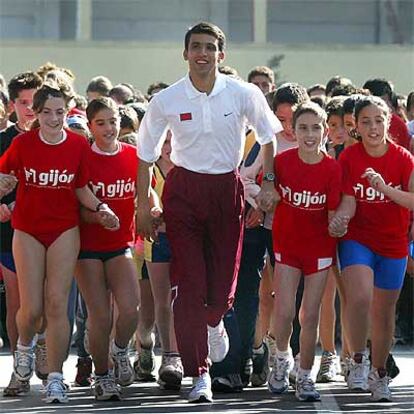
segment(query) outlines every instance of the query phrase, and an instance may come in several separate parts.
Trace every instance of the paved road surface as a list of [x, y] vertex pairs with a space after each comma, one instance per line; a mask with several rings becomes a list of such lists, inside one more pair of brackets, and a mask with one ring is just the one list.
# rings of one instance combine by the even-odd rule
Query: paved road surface
[[[279, 396], [272, 396], [265, 387], [259, 388], [248, 388], [241, 394], [226, 394], [216, 395], [214, 405], [197, 405], [189, 404], [185, 398], [190, 386], [190, 381], [186, 379], [180, 393], [161, 391], [156, 384], [140, 384], [136, 383], [124, 390], [124, 399], [120, 402], [95, 402], [90, 390], [83, 388], [72, 388], [70, 392], [70, 403], [63, 405], [47, 405], [42, 400], [41, 381], [33, 377], [31, 393], [27, 396], [15, 398], [5, 398], [0, 395], [0, 413], [36, 414], [41, 413], [100, 413], [104, 414], [115, 413], [179, 413], [183, 414], [205, 412], [232, 414], [238, 413], [247, 414], [275, 413], [279, 411], [290, 413], [414, 413], [414, 348], [401, 348], [395, 353], [398, 366], [402, 369], [400, 374], [392, 383], [394, 399], [392, 403], [371, 403], [368, 394], [351, 393], [346, 388], [340, 377], [336, 383], [318, 385], [322, 398], [321, 403], [300, 403], [295, 399], [293, 391], [287, 395]], [[12, 358], [5, 352], [1, 352], [0, 357], [0, 388], [3, 389], [7, 384], [11, 374]], [[76, 357], [72, 354], [64, 365], [64, 372], [67, 382], [74, 381]], [[161, 358], [157, 357], [158, 363]]]

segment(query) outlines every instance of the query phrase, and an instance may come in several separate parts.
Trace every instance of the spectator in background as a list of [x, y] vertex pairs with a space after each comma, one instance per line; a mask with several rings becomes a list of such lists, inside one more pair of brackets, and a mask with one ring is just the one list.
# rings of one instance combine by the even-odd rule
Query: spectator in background
[[109, 95], [118, 105], [124, 105], [135, 102], [146, 102], [145, 97], [140, 90], [135, 89], [133, 85], [126, 83], [120, 83], [115, 86], [110, 90]]
[[317, 96], [317, 97], [321, 97], [325, 98], [326, 96], [326, 88], [324, 85], [320, 84], [314, 84], [307, 89], [307, 92], [310, 98]]
[[266, 66], [257, 66], [249, 72], [247, 82], [254, 84], [259, 87], [259, 89], [263, 92], [264, 96], [275, 89], [275, 78], [273, 70]]
[[8, 127], [13, 124], [9, 121], [9, 113], [8, 109], [9, 105], [9, 101], [8, 94], [6, 90], [0, 89], [0, 131], [2, 131]]
[[327, 98], [332, 96], [332, 92], [336, 87], [346, 85], [352, 85], [352, 81], [350, 79], [337, 75], [336, 75], [329, 80], [326, 85], [326, 94]]
[[86, 91], [88, 102], [99, 97], [104, 97], [109, 96], [109, 93], [113, 87], [112, 82], [106, 77], [101, 75], [95, 77], [91, 79], [87, 87]]
[[151, 84], [150, 84], [147, 90], [147, 98], [149, 101], [152, 97], [154, 95], [162, 90], [167, 88], [169, 85], [169, 84], [162, 82], [155, 82]]
[[128, 106], [119, 106], [120, 124], [120, 129], [119, 136], [123, 136], [130, 133], [137, 133], [139, 126], [139, 122], [137, 114], [133, 108]]

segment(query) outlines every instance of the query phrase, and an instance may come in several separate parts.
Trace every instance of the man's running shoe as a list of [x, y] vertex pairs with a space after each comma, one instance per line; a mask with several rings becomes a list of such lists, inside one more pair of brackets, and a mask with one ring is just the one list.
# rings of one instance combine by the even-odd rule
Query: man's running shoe
[[188, 396], [188, 401], [191, 403], [209, 403], [213, 402], [213, 397], [211, 387], [211, 379], [209, 373], [205, 373], [193, 380], [194, 385], [190, 392]]
[[209, 353], [209, 357], [213, 363], [220, 362], [224, 360], [229, 350], [229, 339], [224, 324], [223, 320], [220, 320], [219, 324], [214, 327], [208, 325], [208, 337]]

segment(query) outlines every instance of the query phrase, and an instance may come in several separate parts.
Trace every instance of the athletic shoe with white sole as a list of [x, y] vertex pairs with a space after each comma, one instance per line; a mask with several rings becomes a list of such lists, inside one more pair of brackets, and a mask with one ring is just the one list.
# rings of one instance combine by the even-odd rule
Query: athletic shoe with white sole
[[300, 401], [305, 401], [309, 402], [316, 401], [320, 401], [321, 398], [319, 392], [315, 390], [315, 385], [312, 379], [309, 375], [305, 375], [296, 379], [296, 390], [295, 394], [296, 398]]
[[367, 391], [368, 389], [368, 383], [367, 383], [370, 366], [369, 360], [366, 355], [360, 354], [356, 354], [354, 358], [351, 362], [351, 364], [349, 368], [349, 372], [347, 380], [348, 388], [352, 390]]
[[391, 378], [387, 374], [385, 370], [374, 370], [376, 371], [371, 371], [368, 377], [368, 385], [371, 392], [371, 400], [378, 402], [392, 402], [392, 396], [391, 392], [389, 388], [389, 383], [391, 382]]
[[67, 391], [68, 389], [67, 385], [63, 381], [63, 375], [53, 375], [49, 374], [48, 376], [47, 383], [45, 389], [46, 393], [45, 402], [54, 404], [55, 403], [67, 403], [68, 401]]
[[183, 368], [180, 356], [176, 354], [165, 354], [162, 356], [162, 360], [160, 368], [158, 372], [159, 380], [158, 378], [158, 383], [163, 389], [172, 390], [178, 390], [181, 388], [181, 384], [183, 377]]
[[93, 386], [95, 399], [99, 401], [117, 401], [121, 399], [121, 393], [118, 385], [117, 384], [112, 374], [106, 374], [108, 375], [95, 376], [95, 381]]
[[209, 373], [205, 373], [192, 381], [194, 385], [190, 392], [188, 396], [188, 401], [191, 403], [209, 403], [213, 402], [213, 398], [211, 386], [211, 379]]
[[269, 377], [268, 383], [268, 387], [269, 391], [275, 394], [280, 394], [288, 391], [289, 383], [289, 373], [293, 367], [294, 363], [292, 356], [287, 357], [289, 358], [281, 358], [277, 357]]
[[229, 350], [229, 340], [224, 324], [223, 320], [220, 320], [219, 324], [214, 327], [208, 325], [208, 337], [209, 353], [209, 357], [211, 361], [215, 363], [220, 362], [224, 360]]

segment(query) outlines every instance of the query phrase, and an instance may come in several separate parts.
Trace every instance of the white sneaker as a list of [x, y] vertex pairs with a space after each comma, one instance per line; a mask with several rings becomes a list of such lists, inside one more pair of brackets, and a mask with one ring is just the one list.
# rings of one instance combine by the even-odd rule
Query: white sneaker
[[320, 401], [321, 398], [319, 392], [315, 390], [315, 385], [311, 377], [307, 375], [297, 378], [296, 383], [296, 390], [295, 394], [296, 398], [300, 401]]
[[97, 376], [95, 377], [94, 386], [94, 395], [96, 400], [102, 401], [106, 401], [110, 400], [115, 401], [120, 400], [121, 398], [120, 390], [112, 374], [106, 374], [108, 375]]
[[321, 358], [319, 371], [318, 372], [316, 382], [325, 383], [334, 381], [336, 376], [338, 372], [337, 365], [337, 358], [336, 354], [328, 351], [324, 351]]
[[286, 392], [289, 386], [289, 373], [293, 367], [294, 363], [292, 356], [287, 357], [289, 358], [276, 358], [274, 363], [273, 368], [270, 374], [268, 382], [268, 387], [269, 391], [276, 394], [280, 394]]
[[353, 359], [349, 368], [349, 372], [347, 380], [348, 388], [352, 390], [368, 391], [368, 385], [367, 381], [370, 368], [370, 363], [366, 355], [363, 355], [361, 363], [356, 363]]
[[374, 370], [376, 371], [371, 371], [368, 377], [368, 385], [371, 392], [371, 400], [378, 402], [392, 402], [392, 396], [391, 392], [389, 388], [389, 383], [391, 382], [391, 378], [386, 375], [382, 377], [379, 376], [378, 370]]
[[216, 327], [207, 326], [208, 330], [209, 359], [210, 358], [212, 362], [219, 362], [223, 361], [227, 354], [229, 349], [229, 339], [222, 319], [219, 323]]
[[46, 343], [40, 343], [42, 344], [37, 343], [34, 348], [35, 360], [35, 373], [38, 378], [42, 380], [46, 380], [48, 376], [47, 352]]
[[188, 401], [191, 403], [199, 403], [206, 402], [210, 403], [213, 402], [213, 397], [211, 387], [211, 379], [209, 373], [204, 373], [196, 379], [193, 387], [190, 392], [188, 396]]
[[128, 353], [128, 348], [122, 349], [119, 348], [115, 349], [115, 343], [116, 342], [112, 341], [111, 350], [111, 358], [113, 362], [114, 366], [114, 373], [115, 379], [118, 384], [122, 386], [127, 386], [131, 385], [134, 381], [135, 373], [130, 361]]
[[181, 359], [178, 355], [163, 355], [161, 365], [158, 374], [159, 376], [158, 383], [163, 389], [172, 390], [178, 390], [181, 388], [181, 384], [183, 377], [183, 368], [182, 364]]
[[35, 356], [32, 349], [22, 350], [18, 344], [17, 349], [14, 353], [14, 372], [17, 379], [21, 381], [28, 381], [32, 377], [34, 368], [34, 362]]
[[46, 386], [46, 392], [45, 403], [67, 403], [68, 401], [67, 390], [68, 388], [66, 384], [64, 384], [62, 375], [61, 377], [53, 376], [52, 378], [49, 374]]

